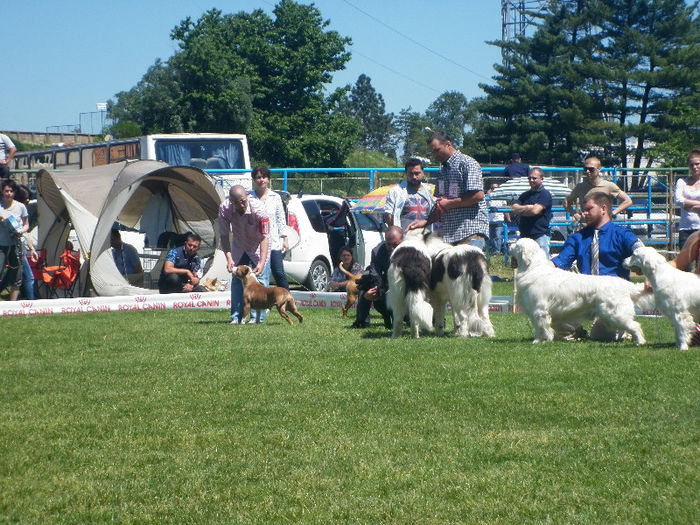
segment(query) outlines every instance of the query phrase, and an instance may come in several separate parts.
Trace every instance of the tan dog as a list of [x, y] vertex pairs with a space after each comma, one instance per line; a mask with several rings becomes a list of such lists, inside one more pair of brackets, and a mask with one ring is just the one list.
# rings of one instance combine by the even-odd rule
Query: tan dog
[[357, 282], [362, 276], [362, 274], [352, 274], [344, 268], [341, 262], [338, 267], [340, 271], [348, 277], [348, 280], [346, 286], [346, 302], [342, 308], [342, 317], [346, 319], [348, 310], [356, 303], [359, 293]]
[[[291, 313], [297, 317], [300, 323], [303, 322], [303, 316], [298, 312], [295, 301], [288, 289], [276, 286], [266, 287], [259, 283], [249, 266], [241, 265], [236, 268], [234, 275], [243, 282], [243, 306], [242, 319], [244, 323], [248, 317], [252, 307], [258, 311], [275, 306], [282, 317], [291, 325], [292, 321], [286, 311], [287, 307]], [[256, 322], [260, 323], [259, 314]]]

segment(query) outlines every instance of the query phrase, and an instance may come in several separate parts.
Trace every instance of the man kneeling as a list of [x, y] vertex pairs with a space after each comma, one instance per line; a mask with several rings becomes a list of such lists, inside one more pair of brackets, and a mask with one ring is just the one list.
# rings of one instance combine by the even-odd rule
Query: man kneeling
[[202, 275], [201, 264], [201, 260], [197, 253], [201, 243], [201, 237], [196, 233], [188, 232], [184, 245], [169, 251], [159, 279], [159, 291], [163, 294], [187, 292], [203, 292], [207, 291], [205, 287], [200, 284], [200, 279]]

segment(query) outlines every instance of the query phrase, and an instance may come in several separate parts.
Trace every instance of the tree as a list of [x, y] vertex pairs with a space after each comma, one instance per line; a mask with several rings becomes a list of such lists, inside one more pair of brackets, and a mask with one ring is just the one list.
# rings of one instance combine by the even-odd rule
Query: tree
[[452, 139], [452, 143], [458, 148], [462, 148], [464, 141], [464, 136], [474, 118], [474, 114], [470, 107], [467, 99], [462, 93], [454, 91], [443, 92], [435, 101], [433, 101], [427, 109], [425, 115], [429, 122], [432, 129], [444, 131]]
[[409, 158], [414, 157], [430, 158], [430, 153], [426, 141], [429, 135], [425, 128], [430, 128], [430, 121], [425, 115], [412, 111], [412, 107], [408, 107], [401, 110], [395, 120], [395, 124], [399, 134], [399, 138], [403, 145], [403, 151], [402, 160], [405, 161]]
[[[589, 152], [597, 153], [605, 163], [626, 166], [629, 153], [633, 156], [632, 166], [639, 167], [643, 157], [654, 153], [653, 143], [671, 139], [677, 132], [668, 127], [683, 120], [681, 107], [687, 108], [700, 79], [699, 55], [700, 23], [697, 14], [697, 3], [689, 6], [682, 0], [578, 0], [570, 2], [550, 2], [549, 12], [542, 14], [540, 26], [531, 37], [521, 37], [517, 42], [497, 42], [509, 58], [508, 64], [496, 66], [496, 85], [482, 86], [486, 93], [479, 130], [490, 154], [505, 155], [510, 149], [521, 151], [531, 163], [572, 164]], [[669, 113], [680, 117], [674, 121], [666, 117]]]
[[394, 114], [385, 112], [385, 103], [381, 94], [377, 93], [371, 82], [371, 78], [361, 73], [352, 89], [348, 85], [343, 91], [347, 94], [338, 101], [338, 111], [347, 117], [355, 120], [359, 125], [361, 133], [356, 145], [367, 150], [380, 152], [392, 158], [396, 158], [396, 131], [393, 125]]
[[116, 95], [116, 102], [110, 105], [110, 116], [116, 119], [127, 118], [140, 125], [144, 132], [202, 131], [241, 132], [248, 134], [255, 159], [279, 166], [296, 164], [310, 166], [341, 165], [355, 139], [353, 124], [343, 115], [331, 114], [323, 93], [324, 85], [332, 80], [332, 72], [342, 69], [351, 56], [344, 48], [351, 40], [326, 29], [328, 24], [313, 5], [302, 5], [290, 0], [281, 0], [274, 8], [272, 17], [259, 10], [226, 15], [215, 9], [206, 12], [195, 22], [188, 17], [172, 30], [171, 37], [180, 47], [166, 64], [157, 61], [134, 89]]

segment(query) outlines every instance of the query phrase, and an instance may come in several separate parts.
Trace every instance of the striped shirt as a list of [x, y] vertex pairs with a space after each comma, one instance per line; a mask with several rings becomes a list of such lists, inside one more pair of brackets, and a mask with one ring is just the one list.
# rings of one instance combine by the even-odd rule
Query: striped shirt
[[[481, 167], [476, 160], [460, 152], [456, 151], [448, 160], [444, 162], [439, 170], [436, 189], [436, 197], [458, 198], [468, 192], [483, 191], [483, 183]], [[448, 210], [442, 220], [442, 238], [449, 243], [458, 242], [472, 235], [478, 234], [488, 239], [489, 232], [488, 207], [486, 201], [482, 199], [479, 203], [466, 207]]]
[[[222, 250], [226, 253], [230, 251], [234, 263], [238, 263], [243, 254], [247, 252], [252, 264], [257, 265], [260, 259], [260, 244], [264, 238], [269, 237], [269, 218], [258, 202], [249, 198], [245, 214], [241, 215], [237, 212], [232, 202], [227, 198], [219, 207], [218, 223]], [[232, 243], [228, 238], [232, 232]]]

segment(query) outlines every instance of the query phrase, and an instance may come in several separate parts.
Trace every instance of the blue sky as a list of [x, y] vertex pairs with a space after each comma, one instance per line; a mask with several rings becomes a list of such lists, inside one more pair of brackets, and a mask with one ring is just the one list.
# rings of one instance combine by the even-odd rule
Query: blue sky
[[[195, 20], [204, 12], [214, 7], [228, 14], [260, 8], [270, 14], [275, 4], [273, 0], [204, 1], [200, 0], [114, 0], [108, 3], [89, 0], [7, 0], [2, 7], [3, 28], [1, 37], [7, 74], [3, 75], [0, 102], [0, 129], [11, 131], [45, 131], [47, 127], [73, 125], [81, 122], [81, 113], [96, 112], [96, 104], [113, 98], [116, 93], [133, 87], [158, 57], [166, 61], [176, 50], [176, 45], [169, 37], [171, 29], [188, 16]], [[483, 95], [477, 83], [490, 83], [494, 64], [500, 61], [499, 48], [485, 44], [501, 37], [500, 1], [496, 0], [444, 0], [440, 2], [409, 0], [317, 0], [313, 3], [330, 23], [329, 28], [353, 39], [352, 58], [344, 71], [335, 73], [331, 87], [354, 83], [362, 72], [372, 78], [372, 84], [385, 100], [387, 111], [397, 113], [407, 106], [422, 113], [443, 91], [456, 90], [471, 98]], [[91, 115], [83, 115], [82, 122], [87, 127]]]

